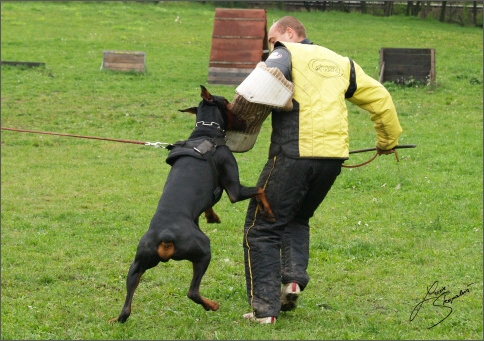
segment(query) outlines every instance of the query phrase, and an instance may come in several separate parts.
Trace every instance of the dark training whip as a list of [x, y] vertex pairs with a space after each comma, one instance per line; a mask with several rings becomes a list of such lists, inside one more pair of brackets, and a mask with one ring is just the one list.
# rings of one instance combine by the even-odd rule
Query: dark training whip
[[[350, 151], [349, 154], [359, 153], [371, 151], [375, 151], [378, 150], [374, 147], [372, 148], [368, 148], [356, 150]], [[414, 148], [418, 145], [414, 144], [410, 144], [406, 145], [398, 145], [394, 147], [394, 149], [409, 148]]]
[[[343, 163], [342, 167], [347, 168], [355, 168], [363, 166], [371, 162], [379, 155], [381, 155], [377, 148], [373, 147], [374, 148], [368, 148], [350, 151], [349, 154], [359, 153], [371, 151], [377, 151], [374, 156], [370, 159], [362, 163], [354, 165], [344, 165]], [[409, 144], [407, 145], [398, 145], [394, 147], [391, 149], [391, 153], [395, 154], [395, 155], [397, 162], [399, 162], [399, 158], [396, 149], [407, 148], [414, 148], [418, 145], [414, 144]]]

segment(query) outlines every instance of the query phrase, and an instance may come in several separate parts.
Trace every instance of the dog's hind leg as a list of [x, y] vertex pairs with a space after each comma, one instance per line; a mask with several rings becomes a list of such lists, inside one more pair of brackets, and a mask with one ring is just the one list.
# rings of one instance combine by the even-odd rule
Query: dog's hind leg
[[201, 230], [197, 229], [192, 233], [186, 243], [182, 244], [185, 251], [186, 259], [192, 262], [193, 268], [193, 275], [187, 295], [191, 300], [203, 306], [204, 309], [208, 311], [210, 310], [215, 311], [219, 309], [219, 304], [214, 301], [205, 298], [200, 295], [200, 285], [203, 277], [211, 261], [211, 257], [210, 240]]
[[210, 310], [214, 311], [218, 310], [219, 306], [217, 302], [207, 299], [201, 296], [199, 291], [202, 278], [206, 271], [210, 262], [211, 257], [210, 252], [198, 261], [192, 262], [193, 266], [193, 276], [187, 296], [196, 303], [201, 304], [205, 310], [209, 311]]
[[140, 279], [144, 272], [141, 268], [139, 263], [135, 260], [130, 266], [126, 282], [127, 293], [125, 302], [120, 314], [117, 318], [112, 319], [108, 322], [119, 322], [123, 323], [127, 320], [131, 313], [131, 306], [134, 293], [140, 281]]
[[[157, 253], [159, 252], [152, 242], [146, 241], [149, 237], [147, 233], [140, 240], [135, 258], [129, 269], [126, 281], [126, 287], [127, 293], [124, 305], [119, 316], [116, 318], [110, 320], [109, 322], [119, 322], [123, 323], [127, 320], [131, 313], [131, 306], [135, 290], [139, 284], [141, 277], [145, 271], [156, 266], [161, 261], [160, 257]], [[167, 254], [171, 255], [172, 251], [168, 244]]]

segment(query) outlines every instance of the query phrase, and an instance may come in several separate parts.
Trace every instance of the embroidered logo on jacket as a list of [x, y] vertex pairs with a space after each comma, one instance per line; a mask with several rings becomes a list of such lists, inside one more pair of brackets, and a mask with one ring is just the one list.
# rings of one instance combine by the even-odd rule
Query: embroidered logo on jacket
[[309, 62], [309, 69], [319, 76], [324, 78], [328, 78], [341, 77], [344, 71], [335, 63], [329, 60], [323, 59], [314, 59]]
[[278, 59], [282, 58], [282, 54], [276, 51], [272, 53], [271, 53], [267, 59]]

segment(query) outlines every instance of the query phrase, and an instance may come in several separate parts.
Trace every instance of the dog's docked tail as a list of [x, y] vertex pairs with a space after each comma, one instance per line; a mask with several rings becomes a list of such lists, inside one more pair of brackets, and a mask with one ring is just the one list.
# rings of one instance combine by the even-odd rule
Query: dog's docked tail
[[159, 245], [157, 250], [158, 254], [161, 259], [162, 262], [167, 262], [172, 256], [175, 250], [175, 246], [174, 243], [175, 237], [171, 231], [163, 230], [160, 235], [160, 239], [161, 241]]

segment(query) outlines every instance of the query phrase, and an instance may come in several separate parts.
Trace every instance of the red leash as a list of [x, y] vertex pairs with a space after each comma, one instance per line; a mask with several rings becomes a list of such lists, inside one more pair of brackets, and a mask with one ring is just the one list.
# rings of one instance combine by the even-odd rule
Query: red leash
[[40, 131], [32, 130], [28, 130], [12, 128], [1, 127], [2, 130], [14, 131], [19, 132], [24, 132], [41, 134], [52, 135], [72, 137], [89, 139], [102, 140], [118, 142], [125, 143], [145, 145], [157, 147], [161, 147], [165, 148], [168, 143], [157, 142], [151, 143], [153, 142], [147, 142], [132, 140], [119, 139], [90, 136], [77, 135], [71, 134], [60, 133]]

